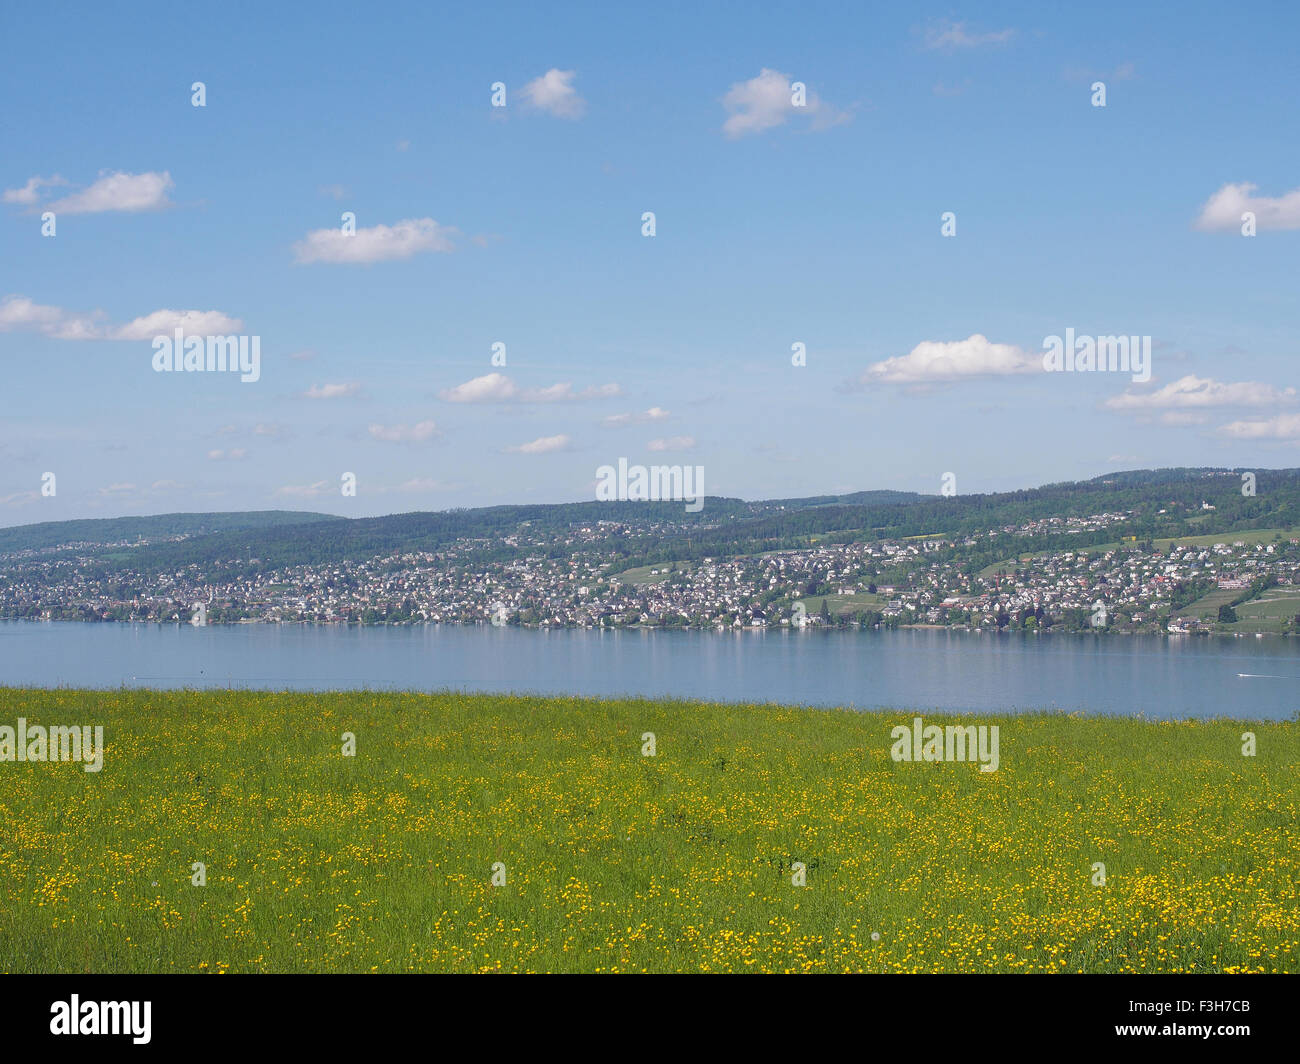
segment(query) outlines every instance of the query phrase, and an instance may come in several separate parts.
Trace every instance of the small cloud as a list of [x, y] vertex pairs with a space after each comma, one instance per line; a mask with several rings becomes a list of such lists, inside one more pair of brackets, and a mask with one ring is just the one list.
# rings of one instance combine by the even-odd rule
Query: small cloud
[[972, 29], [968, 23], [944, 18], [930, 20], [924, 28], [923, 35], [925, 49], [950, 52], [990, 45], [999, 45], [1007, 43], [1015, 36], [1016, 31], [1011, 28], [983, 32]]
[[521, 92], [527, 106], [554, 116], [573, 120], [581, 117], [585, 110], [586, 102], [575, 90], [572, 84], [576, 71], [563, 71], [553, 68], [541, 76], [527, 83]]
[[544, 388], [528, 389], [520, 388], [506, 375], [494, 372], [474, 379], [452, 388], [439, 390], [438, 395], [443, 401], [461, 403], [502, 403], [507, 402], [548, 403], [582, 401], [615, 397], [621, 394], [620, 386], [613, 383], [600, 386], [592, 386], [575, 393], [570, 382], [562, 382]]
[[357, 382], [313, 385], [297, 397], [316, 400], [323, 400], [354, 397], [360, 393], [361, 385]]
[[174, 186], [169, 172], [132, 174], [121, 172], [102, 172], [100, 177], [86, 189], [49, 204], [48, 209], [58, 213], [73, 214], [113, 212], [136, 212], [157, 210], [172, 206], [166, 195]]
[[974, 334], [967, 339], [958, 341], [929, 341], [918, 344], [907, 355], [894, 357], [873, 364], [850, 385], [859, 387], [875, 383], [911, 383], [953, 381], [972, 378], [1041, 372], [1043, 367], [1041, 356], [1031, 354], [1014, 345], [992, 343], [982, 334]]
[[796, 107], [792, 80], [789, 75], [764, 67], [757, 76], [746, 81], [733, 84], [721, 101], [729, 114], [722, 127], [725, 135], [733, 139], [749, 134], [760, 133], [783, 125], [792, 117], [810, 118], [813, 129], [825, 129], [849, 120], [852, 116], [828, 105], [814, 92], [805, 88], [803, 105]]
[[69, 183], [57, 174], [50, 178], [43, 178], [39, 176], [33, 176], [20, 188], [3, 190], [3, 202], [27, 206], [36, 204], [40, 196], [40, 189], [50, 187], [65, 186]]
[[517, 446], [509, 447], [504, 450], [510, 453], [528, 454], [532, 455], [552, 453], [565, 450], [569, 448], [571, 441], [569, 436], [562, 434], [546, 437], [541, 437], [528, 443]]
[[120, 340], [150, 340], [161, 335], [170, 335], [179, 327], [186, 335], [217, 336], [237, 334], [243, 331], [243, 321], [215, 311], [176, 310], [163, 309], [136, 319], [125, 325], [110, 330], [106, 338]]
[[319, 192], [322, 196], [336, 200], [341, 200], [346, 196], [346, 191], [342, 185], [338, 184], [331, 184], [320, 187]]
[[1194, 224], [1195, 229], [1206, 231], [1238, 231], [1242, 224], [1242, 214], [1248, 211], [1255, 214], [1257, 230], [1290, 230], [1300, 228], [1300, 187], [1277, 197], [1254, 196], [1257, 186], [1252, 183], [1230, 184], [1223, 186], [1207, 200]]
[[1106, 400], [1104, 406], [1113, 410], [1139, 410], [1181, 408], [1199, 408], [1223, 406], [1266, 406], [1295, 401], [1297, 392], [1293, 387], [1279, 390], [1268, 384], [1259, 382], [1225, 382], [1188, 375], [1153, 391], [1129, 391]]
[[275, 495], [295, 498], [312, 497], [323, 495], [332, 490], [330, 482], [323, 480], [309, 485], [286, 485], [277, 489]]
[[695, 447], [697, 441], [691, 436], [677, 436], [668, 438], [661, 438], [650, 441], [647, 446], [651, 452], [665, 452], [689, 450]]
[[1300, 414], [1288, 414], [1266, 419], [1234, 421], [1221, 427], [1219, 432], [1223, 435], [1240, 439], [1260, 440], [1265, 439], [1288, 440], [1300, 440]]
[[608, 416], [603, 419], [602, 424], [606, 427], [619, 427], [627, 425], [647, 423], [666, 419], [670, 417], [670, 412], [656, 406], [640, 413], [626, 413]]
[[401, 220], [390, 227], [382, 224], [367, 228], [360, 228], [350, 234], [339, 228], [320, 229], [308, 233], [305, 238], [294, 245], [295, 261], [300, 264], [324, 263], [335, 264], [369, 264], [377, 262], [408, 259], [422, 252], [450, 252], [454, 250], [452, 237], [459, 232], [453, 227], [442, 226], [431, 218]]
[[119, 497], [133, 493], [137, 490], [136, 484], [127, 482], [118, 482], [98, 489], [96, 494], [102, 497]]
[[224, 335], [242, 332], [243, 326], [241, 320], [217, 311], [177, 310], [158, 310], [119, 327], [106, 324], [102, 310], [88, 313], [72, 312], [56, 306], [37, 304], [25, 297], [12, 295], [0, 302], [0, 331], [32, 331], [59, 339], [76, 340], [113, 340], [124, 341], [149, 340], [159, 335], [169, 334], [179, 327], [190, 335]]
[[275, 423], [259, 423], [252, 429], [254, 436], [276, 439], [286, 439], [290, 434], [289, 429], [285, 426]]
[[217, 461], [221, 461], [225, 460], [234, 461], [242, 460], [248, 457], [248, 450], [241, 448], [236, 448], [228, 450], [216, 449], [208, 451], [207, 456], [209, 460]]
[[401, 424], [389, 426], [378, 424], [370, 424], [367, 430], [373, 439], [389, 442], [406, 443], [423, 443], [438, 438], [441, 434], [433, 420], [424, 420], [412, 426]]

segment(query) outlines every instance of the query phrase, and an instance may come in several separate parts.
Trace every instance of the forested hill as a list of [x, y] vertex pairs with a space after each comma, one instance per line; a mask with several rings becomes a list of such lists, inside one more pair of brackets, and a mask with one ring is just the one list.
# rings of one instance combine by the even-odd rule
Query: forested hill
[[73, 544], [104, 545], [158, 540], [181, 536], [204, 536], [228, 530], [259, 530], [289, 525], [301, 525], [313, 522], [338, 520], [330, 515], [310, 512], [273, 510], [229, 513], [178, 513], [148, 516], [47, 522], [0, 528], [0, 554], [26, 550], [37, 550]]
[[[74, 543], [116, 545], [87, 550], [106, 568], [129, 568], [139, 573], [176, 571], [186, 567], [276, 568], [298, 564], [324, 564], [413, 551], [434, 551], [467, 541], [486, 558], [538, 553], [562, 558], [597, 536], [622, 557], [617, 568], [671, 559], [683, 560], [807, 546], [819, 542], [919, 536], [964, 537], [1048, 519], [1124, 512], [1123, 536], [1176, 537], [1272, 527], [1300, 528], [1300, 470], [1254, 470], [1254, 495], [1243, 491], [1243, 470], [1169, 469], [1119, 472], [1088, 480], [1011, 492], [947, 497], [884, 491], [754, 502], [710, 496], [699, 513], [687, 513], [682, 503], [623, 502], [509, 506], [352, 519], [282, 511], [235, 514], [180, 514], [101, 521], [78, 521], [0, 529], [0, 553]], [[142, 537], [156, 541], [137, 547], [119, 546]]]

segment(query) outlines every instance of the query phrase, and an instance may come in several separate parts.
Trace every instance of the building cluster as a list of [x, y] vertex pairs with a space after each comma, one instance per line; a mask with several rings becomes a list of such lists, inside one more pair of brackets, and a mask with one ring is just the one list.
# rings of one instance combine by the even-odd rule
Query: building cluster
[[[0, 616], [8, 618], [211, 623], [290, 622], [386, 624], [487, 623], [548, 627], [690, 626], [718, 628], [937, 625], [979, 629], [1088, 629], [1187, 632], [1215, 626], [1195, 605], [1216, 591], [1226, 604], [1267, 587], [1300, 589], [1300, 547], [1292, 537], [1256, 543], [1231, 536], [1209, 546], [1145, 545], [1120, 535], [1126, 514], [1036, 520], [955, 539], [932, 537], [819, 544], [758, 554], [671, 562], [626, 569], [624, 560], [641, 539], [664, 530], [598, 521], [557, 532], [524, 525], [500, 540], [464, 539], [436, 551], [394, 553], [362, 560], [269, 567], [254, 558], [149, 574], [101, 564], [104, 547], [67, 547], [0, 557]], [[1111, 546], [1044, 550], [997, 562], [998, 543], [1111, 529], [1118, 529]]]

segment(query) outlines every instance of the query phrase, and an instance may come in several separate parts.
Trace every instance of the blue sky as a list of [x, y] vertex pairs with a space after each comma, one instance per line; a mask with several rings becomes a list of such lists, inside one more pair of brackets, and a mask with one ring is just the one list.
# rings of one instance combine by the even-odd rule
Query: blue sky
[[[1029, 486], [1142, 466], [1300, 466], [1300, 406], [1296, 394], [1300, 180], [1293, 4], [1131, 11], [1128, 5], [995, 4], [874, 11], [857, 4], [464, 5], [444, 12], [419, 4], [268, 9], [267, 5], [80, 7], [7, 3], [0, 20], [9, 51], [0, 73], [0, 362], [0, 524], [152, 512], [298, 508], [352, 515], [593, 498], [596, 467], [618, 461], [703, 465], [706, 492], [757, 499], [884, 487], [935, 493], [949, 471], [961, 493]], [[180, 321], [198, 330], [259, 337], [261, 377], [153, 371], [153, 341]], [[1151, 337], [1151, 375], [1042, 372], [1045, 337], [1075, 333]], [[357, 497], [340, 495], [342, 473], [356, 473]], [[191, 106], [193, 82], [206, 84], [206, 107]], [[1257, 235], [1242, 236], [1240, 215], [1255, 213]], [[945, 211], [956, 214], [956, 236], [940, 235]], [[494, 82], [506, 85], [506, 107], [491, 106]], [[806, 344], [807, 365], [791, 365], [793, 343]], [[1106, 107], [1092, 106], [1094, 82], [1106, 84]], [[806, 86], [805, 107], [790, 105], [795, 81]], [[506, 366], [491, 364], [493, 343], [506, 344]], [[56, 495], [41, 494], [43, 473], [56, 473]], [[355, 213], [356, 235], [340, 233], [344, 211]], [[642, 236], [644, 211], [655, 212], [656, 235]]]

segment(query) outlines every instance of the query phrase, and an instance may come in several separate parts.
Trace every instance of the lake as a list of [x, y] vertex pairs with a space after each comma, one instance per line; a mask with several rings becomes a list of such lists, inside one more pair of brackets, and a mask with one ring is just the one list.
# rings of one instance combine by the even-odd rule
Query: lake
[[1196, 718], [1289, 719], [1300, 709], [1300, 641], [1285, 639], [985, 634], [938, 630], [857, 631], [757, 631], [543, 630], [473, 626], [370, 627], [246, 625], [207, 627], [0, 621], [0, 686], [91, 687], [452, 690], [607, 696], [630, 695], [850, 707], [999, 712], [1050, 709], [1165, 719]]

